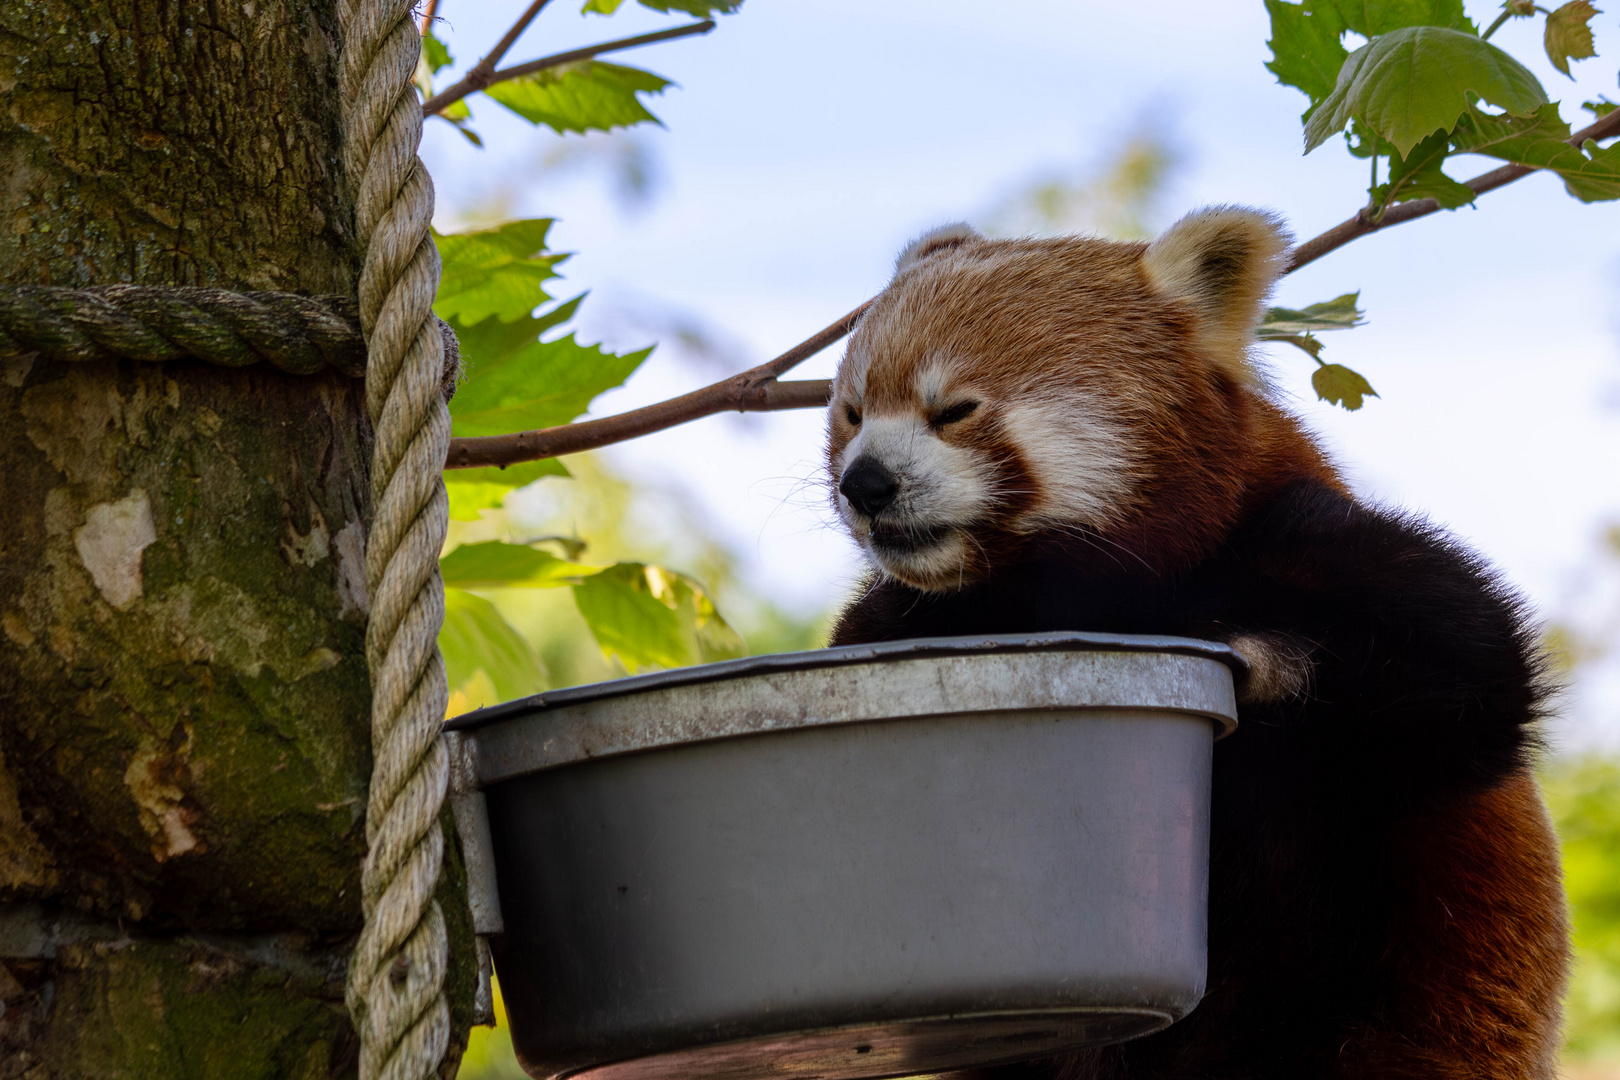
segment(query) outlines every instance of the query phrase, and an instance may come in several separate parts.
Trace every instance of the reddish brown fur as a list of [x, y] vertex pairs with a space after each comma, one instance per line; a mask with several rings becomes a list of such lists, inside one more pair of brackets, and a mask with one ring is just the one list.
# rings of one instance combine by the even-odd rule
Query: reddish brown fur
[[[1436, 529], [1359, 504], [1299, 422], [1270, 399], [1243, 350], [1278, 261], [1282, 233], [1264, 215], [1219, 211], [1189, 218], [1176, 246], [1121, 244], [1085, 239], [987, 241], [962, 228], [916, 246], [859, 327], [835, 387], [827, 462], [836, 483], [859, 427], [846, 418], [922, 417], [934, 439], [965, 452], [997, 498], [969, 520], [944, 522], [972, 535], [960, 578], [913, 574], [901, 557], [880, 557], [886, 574], [840, 617], [834, 644], [945, 634], [1081, 629], [1220, 637], [1253, 657], [1257, 671], [1242, 687], [1240, 731], [1216, 748], [1209, 993], [1195, 1012], [1165, 1032], [1125, 1044], [981, 1073], [997, 1080], [1291, 1080], [1305, 1076], [1368, 1080], [1552, 1080], [1570, 947], [1556, 842], [1529, 769], [1543, 693], [1531, 633], [1512, 594]], [[1062, 459], [1067, 429], [1009, 423], [1022, 404], [1056, 402], [1101, 429], [1116, 428], [1112, 479], [1127, 478], [1101, 509], [1054, 507], [1047, 453]], [[919, 391], [917, 374], [943, 364], [949, 385], [931, 406]], [[930, 416], [970, 397], [980, 405], [960, 423], [934, 424]], [[851, 511], [845, 515], [859, 538], [886, 510]]]
[[[872, 359], [860, 408], [866, 414], [920, 412], [913, 381], [920, 369], [944, 356], [986, 405], [966, 421], [942, 430], [940, 438], [982, 451], [1010, 479], [999, 486], [1013, 493], [974, 531], [989, 563], [1000, 564], [1022, 545], [1030, 530], [1023, 520], [1040, 495], [1016, 437], [999, 423], [1007, 402], [1072, 394], [1105, 404], [1145, 454], [1131, 500], [1104, 532], [1105, 539], [1161, 573], [1183, 568], [1206, 556], [1250, 509], [1293, 481], [1309, 478], [1343, 491], [1343, 482], [1296, 420], [1235, 376], [1231, 358], [1217, 355], [1201, 341], [1191, 305], [1156, 293], [1141, 266], [1146, 245], [1067, 238], [1013, 241], [968, 240], [901, 273], [863, 319], [849, 347], [849, 357]], [[830, 411], [829, 464], [834, 464], [855, 432], [839, 400]]]
[[1343, 1076], [1383, 1076], [1393, 1080], [1551, 1080], [1560, 1040], [1560, 1003], [1569, 966], [1568, 925], [1555, 835], [1532, 776], [1524, 770], [1497, 787], [1464, 800], [1449, 801], [1409, 820], [1392, 841], [1390, 879], [1404, 886], [1390, 903], [1404, 914], [1388, 942], [1386, 979], [1392, 991], [1378, 1024], [1348, 1034], [1340, 1057]]

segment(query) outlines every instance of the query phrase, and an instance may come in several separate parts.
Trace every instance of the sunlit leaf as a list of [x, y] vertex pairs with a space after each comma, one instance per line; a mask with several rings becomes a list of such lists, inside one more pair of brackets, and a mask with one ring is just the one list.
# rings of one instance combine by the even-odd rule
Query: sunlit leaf
[[450, 686], [464, 685], [480, 670], [486, 674], [503, 700], [521, 697], [546, 689], [546, 675], [544, 666], [524, 637], [506, 621], [489, 601], [460, 589], [446, 588], [445, 593], [445, 619], [438, 638]]
[[582, 60], [495, 84], [485, 91], [487, 95], [531, 122], [546, 125], [560, 133], [606, 130], [646, 122], [661, 123], [640, 101], [638, 93], [660, 93], [671, 83], [662, 77], [642, 70], [595, 60]]
[[1349, 55], [1340, 70], [1334, 91], [1305, 123], [1307, 153], [1357, 118], [1404, 156], [1420, 141], [1439, 130], [1449, 132], [1472, 107], [1476, 97], [1517, 116], [1529, 116], [1548, 102], [1544, 91], [1533, 75], [1508, 54], [1466, 31], [1417, 25], [1396, 30], [1376, 38]]
[[1588, 0], [1570, 0], [1548, 14], [1544, 31], [1544, 47], [1550, 61], [1559, 71], [1572, 78], [1569, 66], [1570, 59], [1578, 60], [1595, 56], [1593, 33], [1588, 23], [1600, 11]]
[[602, 569], [566, 561], [553, 554], [530, 546], [494, 541], [460, 545], [440, 560], [440, 570], [446, 587], [475, 590], [526, 587], [546, 588], [574, 584]]
[[[741, 6], [742, 0], [637, 0], [642, 6], [663, 13], [678, 11], [705, 18], [712, 14], [732, 14]], [[624, 0], [586, 0], [581, 12], [610, 15], [618, 10]]]
[[453, 63], [453, 58], [445, 44], [430, 30], [422, 36], [422, 55], [429, 68], [430, 73], [434, 74]]
[[1620, 199], [1620, 143], [1604, 149], [1590, 139], [1579, 149], [1564, 141], [1570, 134], [1569, 126], [1560, 118], [1556, 104], [1546, 106], [1529, 119], [1487, 116], [1476, 113], [1469, 117], [1453, 136], [1453, 144], [1459, 152], [1476, 153], [1555, 172], [1563, 179], [1570, 194], [1585, 202]]
[[1477, 34], [1477, 30], [1465, 14], [1463, 0], [1339, 0], [1338, 7], [1348, 29], [1367, 38], [1389, 33], [1403, 28], [1423, 26], [1447, 28]]
[[452, 519], [466, 521], [480, 520], [480, 510], [499, 506], [510, 492], [548, 476], [566, 477], [570, 475], [565, 467], [553, 457], [536, 461], [519, 463], [502, 468], [494, 467], [446, 470], [443, 474], [449, 501], [449, 511]]
[[585, 579], [574, 587], [575, 602], [605, 654], [616, 656], [632, 670], [648, 667], [674, 667], [738, 656], [745, 650], [741, 639], [719, 615], [704, 590], [688, 577], [659, 567], [627, 562], [617, 564]]
[[1346, 26], [1332, 0], [1307, 0], [1297, 5], [1280, 0], [1264, 0], [1270, 16], [1272, 37], [1268, 43], [1274, 58], [1266, 66], [1282, 83], [1302, 90], [1310, 99], [1312, 109], [1333, 92], [1339, 71], [1348, 53], [1339, 42]]
[[1452, 209], [1472, 203], [1477, 195], [1472, 189], [1446, 174], [1441, 167], [1451, 150], [1448, 132], [1437, 132], [1419, 142], [1407, 156], [1393, 155], [1389, 161], [1389, 179], [1374, 195], [1380, 206], [1433, 197], [1443, 208]]
[[1287, 335], [1352, 328], [1364, 322], [1365, 312], [1358, 308], [1359, 291], [1300, 309], [1270, 307], [1256, 333], [1257, 338], [1264, 340], [1279, 339]]
[[632, 670], [653, 666], [671, 668], [693, 663], [692, 650], [682, 630], [679, 616], [674, 609], [655, 596], [647, 580], [647, 567], [638, 563], [621, 563], [583, 581], [574, 587], [576, 605], [592, 631], [604, 653], [618, 657]]
[[611, 354], [595, 345], [580, 345], [571, 333], [553, 342], [534, 342], [497, 362], [469, 363], [467, 377], [450, 403], [454, 435], [459, 437], [505, 434], [566, 424], [582, 414], [597, 395], [621, 384], [650, 354], [651, 348], [624, 355]]
[[663, 13], [678, 11], [698, 17], [707, 17], [714, 14], [731, 14], [739, 9], [744, 0], [638, 0], [641, 6]]
[[1321, 400], [1340, 405], [1350, 412], [1362, 408], [1366, 396], [1375, 397], [1379, 396], [1363, 376], [1351, 369], [1337, 364], [1323, 364], [1313, 373], [1311, 382], [1314, 389]]
[[491, 316], [507, 321], [521, 320], [549, 298], [542, 287], [544, 281], [557, 276], [554, 267], [568, 256], [545, 253], [546, 236], [552, 221], [546, 218], [510, 222], [495, 228], [456, 234], [433, 234], [443, 264], [434, 309], [441, 318], [472, 326]]

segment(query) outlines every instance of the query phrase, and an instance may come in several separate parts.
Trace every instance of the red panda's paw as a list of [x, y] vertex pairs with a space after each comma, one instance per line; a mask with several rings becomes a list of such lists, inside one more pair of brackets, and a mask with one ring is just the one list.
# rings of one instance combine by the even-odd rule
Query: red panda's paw
[[1310, 647], [1296, 638], [1283, 634], [1261, 633], [1241, 633], [1227, 640], [1227, 644], [1249, 663], [1249, 672], [1237, 684], [1237, 701], [1246, 705], [1273, 703], [1305, 695], [1309, 688], [1313, 667]]

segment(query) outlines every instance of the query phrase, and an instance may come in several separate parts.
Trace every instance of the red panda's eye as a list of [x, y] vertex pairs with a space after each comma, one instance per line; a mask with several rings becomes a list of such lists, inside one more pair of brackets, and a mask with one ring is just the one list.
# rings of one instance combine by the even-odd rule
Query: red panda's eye
[[974, 412], [980, 403], [970, 400], [957, 403], [934, 415], [930, 422], [933, 426], [937, 428], [961, 421]]
[[851, 406], [846, 406], [846, 417], [849, 423], [854, 426], [859, 426], [861, 422], [861, 415]]

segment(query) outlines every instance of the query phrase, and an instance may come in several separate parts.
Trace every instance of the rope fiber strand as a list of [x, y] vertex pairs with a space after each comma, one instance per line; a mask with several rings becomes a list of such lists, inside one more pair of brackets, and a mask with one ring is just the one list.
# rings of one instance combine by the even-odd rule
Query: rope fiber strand
[[444, 342], [431, 310], [440, 274], [439, 256], [428, 234], [435, 199], [431, 181], [417, 154], [423, 114], [411, 80], [421, 47], [409, 0], [339, 0], [345, 175], [356, 191], [356, 230], [365, 253], [359, 288], [359, 316], [368, 347], [366, 395], [376, 441], [370, 476], [375, 516], [366, 548], [366, 573], [371, 602], [366, 647], [373, 688], [371, 719], [373, 766], [366, 816], [368, 851], [362, 877], [364, 926], [349, 966], [346, 1000], [361, 1037], [359, 1070], [362, 1080], [424, 1080], [434, 1074], [449, 1044], [450, 1020], [443, 988], [448, 959], [445, 922], [434, 897], [445, 843], [439, 817], [447, 786], [449, 760], [439, 732], [447, 705], [446, 675], [436, 640], [443, 618], [443, 589], [437, 562], [448, 525], [448, 505], [441, 474], [450, 438], [450, 418], [440, 390], [445, 369]]

